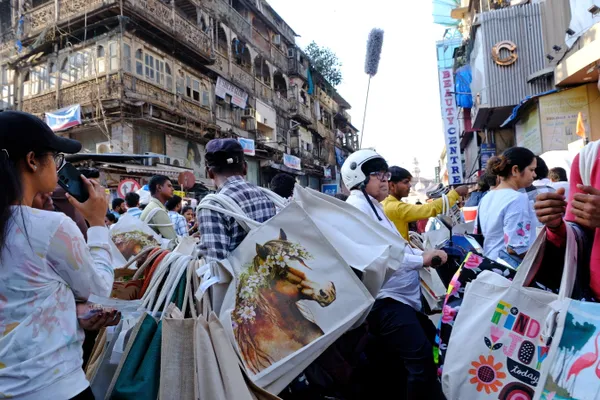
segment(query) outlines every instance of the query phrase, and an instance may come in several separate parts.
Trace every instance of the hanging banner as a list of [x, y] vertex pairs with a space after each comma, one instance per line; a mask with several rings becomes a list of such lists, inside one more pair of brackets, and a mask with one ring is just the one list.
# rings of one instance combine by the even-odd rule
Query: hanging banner
[[461, 153], [460, 149], [459, 126], [457, 115], [456, 101], [454, 91], [454, 80], [452, 68], [439, 69], [440, 91], [441, 105], [443, 125], [447, 152], [447, 161], [448, 181], [449, 185], [458, 185], [463, 183], [463, 177]]
[[231, 103], [240, 108], [245, 110], [248, 97], [248, 95], [245, 91], [234, 85], [228, 81], [220, 77], [218, 77], [216, 86], [215, 91], [215, 95], [225, 100], [227, 95], [231, 96]]
[[255, 154], [255, 143], [253, 139], [241, 138], [241, 136], [238, 140], [242, 147], [245, 155], [252, 156], [256, 155]]
[[79, 104], [71, 106], [54, 111], [45, 113], [45, 121], [48, 126], [55, 132], [64, 130], [81, 124], [81, 108]]
[[297, 170], [301, 170], [301, 162], [300, 158], [287, 154], [283, 154], [283, 159], [284, 165], [290, 168]]

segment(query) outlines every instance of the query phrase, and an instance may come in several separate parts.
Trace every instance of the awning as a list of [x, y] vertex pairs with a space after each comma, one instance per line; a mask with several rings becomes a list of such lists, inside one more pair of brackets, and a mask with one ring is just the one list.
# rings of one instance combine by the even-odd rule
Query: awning
[[555, 93], [559, 90], [553, 88], [552, 90], [538, 94], [530, 96], [525, 97], [518, 105], [514, 107], [511, 114], [504, 122], [501, 126], [503, 128], [510, 124], [512, 122], [516, 120], [519, 115], [519, 111], [523, 109], [528, 105], [534, 100], [540, 97]]
[[112, 163], [101, 164], [103, 168], [117, 168], [124, 169], [128, 173], [137, 173], [147, 175], [164, 175], [168, 177], [176, 180], [181, 172], [192, 171], [191, 169], [181, 168], [173, 166], [167, 165], [163, 165], [149, 166], [134, 164]]
[[270, 166], [271, 167], [278, 170], [292, 174], [300, 176], [304, 176], [305, 174], [304, 172], [293, 169], [282, 164], [275, 163], [271, 163]]

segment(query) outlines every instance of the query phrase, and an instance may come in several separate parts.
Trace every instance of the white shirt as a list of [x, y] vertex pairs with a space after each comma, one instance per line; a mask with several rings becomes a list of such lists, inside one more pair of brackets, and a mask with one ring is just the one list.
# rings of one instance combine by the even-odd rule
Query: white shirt
[[77, 321], [75, 300], [86, 300], [90, 294], [108, 297], [112, 288], [114, 274], [109, 243], [109, 233], [107, 227], [92, 227], [87, 230], [88, 241], [87, 245], [76, 224], [64, 214], [34, 209], [24, 206], [13, 206], [6, 237], [6, 243], [1, 252], [0, 281], [0, 397], [25, 400], [48, 399], [68, 399], [79, 394], [89, 386], [82, 368], [84, 332]]
[[[406, 245], [404, 260], [402, 265], [383, 286], [376, 299], [390, 298], [408, 305], [419, 311], [422, 307], [421, 300], [420, 279], [418, 270], [423, 267], [423, 262], [422, 251]], [[400, 236], [401, 236], [397, 229], [385, 214], [383, 207], [377, 200], [370, 196], [371, 202], [375, 207], [381, 221], [376, 216], [363, 193], [359, 190], [352, 190], [347, 202], [371, 217], [382, 226]]]
[[511, 247], [518, 254], [522, 254], [529, 249], [532, 230], [532, 218], [529, 200], [527, 194], [511, 189], [498, 189], [491, 191], [482, 200], [478, 209], [478, 214], [482, 232], [478, 232], [484, 234], [484, 255], [493, 260], [497, 260], [501, 250]]

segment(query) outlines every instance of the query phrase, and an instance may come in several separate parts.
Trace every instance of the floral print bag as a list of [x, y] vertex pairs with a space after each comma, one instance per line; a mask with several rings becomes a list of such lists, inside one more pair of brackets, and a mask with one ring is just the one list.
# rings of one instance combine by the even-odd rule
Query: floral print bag
[[[442, 375], [442, 386], [447, 399], [498, 399], [503, 400], [516, 399], [531, 400], [540, 381], [542, 369], [550, 351], [548, 340], [542, 333], [547, 317], [552, 309], [551, 303], [561, 299], [559, 295], [533, 287], [527, 287], [525, 283], [544, 248], [546, 233], [538, 236], [512, 281], [505, 277], [491, 271], [484, 271], [466, 287], [465, 294], [448, 343]], [[563, 297], [571, 295], [577, 271], [577, 246], [574, 233], [568, 228], [567, 247], [561, 284]]]
[[442, 316], [438, 325], [436, 341], [434, 348], [434, 359], [438, 367], [438, 376], [441, 378], [447, 346], [451, 335], [455, 320], [461, 307], [465, 293], [465, 288], [467, 284], [473, 281], [484, 271], [492, 271], [510, 280], [514, 278], [516, 270], [503, 265], [472, 252], [467, 254], [463, 263], [454, 276], [448, 287], [448, 292], [445, 298], [442, 311]]

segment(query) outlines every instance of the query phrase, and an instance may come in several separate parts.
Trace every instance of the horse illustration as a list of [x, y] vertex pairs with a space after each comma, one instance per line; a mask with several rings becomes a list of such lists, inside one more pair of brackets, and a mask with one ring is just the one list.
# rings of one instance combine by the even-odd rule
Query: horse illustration
[[295, 261], [299, 267], [311, 270], [305, 261], [312, 258], [304, 248], [297, 244], [288, 241], [284, 231], [280, 230], [279, 239], [267, 241], [264, 245], [256, 244], [256, 255], [252, 262], [240, 276], [236, 294], [236, 305], [232, 315], [235, 337], [245, 363], [250, 371], [256, 374], [321, 337], [324, 333], [314, 320], [310, 311], [299, 302], [302, 300], [316, 301], [322, 308], [330, 305], [336, 300], [336, 290], [333, 282], [316, 283], [307, 278], [306, 273], [289, 265]]

